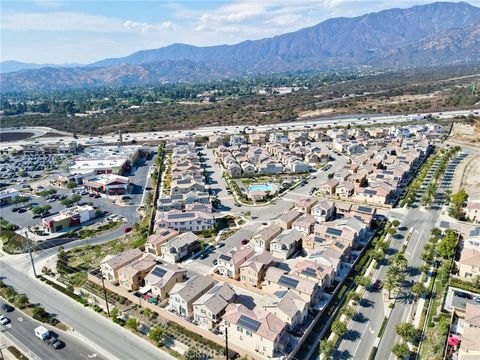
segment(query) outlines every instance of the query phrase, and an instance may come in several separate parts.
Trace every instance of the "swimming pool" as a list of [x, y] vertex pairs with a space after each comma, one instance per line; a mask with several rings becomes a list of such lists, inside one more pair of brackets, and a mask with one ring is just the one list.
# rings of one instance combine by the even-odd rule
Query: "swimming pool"
[[272, 187], [270, 184], [257, 184], [253, 185], [249, 185], [248, 188], [249, 191], [272, 191], [273, 188]]

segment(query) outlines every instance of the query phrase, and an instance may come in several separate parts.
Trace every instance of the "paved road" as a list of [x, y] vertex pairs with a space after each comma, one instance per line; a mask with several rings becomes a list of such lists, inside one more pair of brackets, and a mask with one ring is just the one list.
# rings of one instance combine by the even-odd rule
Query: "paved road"
[[[7, 325], [0, 325], [0, 345], [6, 341], [1, 339], [6, 336], [12, 342], [26, 355], [33, 360], [58, 360], [71, 359], [73, 360], [94, 358], [98, 360], [107, 359], [109, 358], [101, 354], [91, 346], [72, 335], [38, 322], [32, 319], [18, 310], [11, 312], [2, 314], [9, 318], [11, 322]], [[34, 330], [38, 325], [42, 325], [55, 333], [59, 339], [65, 343], [65, 347], [56, 350], [51, 346], [37, 338], [34, 334]], [[5, 303], [1, 298], [0, 305]]]
[[[317, 126], [347, 126], [347, 124], [368, 123], [372, 123], [374, 118], [377, 123], [392, 123], [408, 121], [411, 116], [393, 115], [370, 115], [369, 119], [365, 121], [365, 117], [361, 117], [348, 115], [346, 116], [299, 121], [277, 124], [270, 124], [255, 126], [256, 132], [266, 132], [274, 130], [280, 127], [285, 130], [292, 130], [306, 128], [313, 128]], [[123, 133], [123, 139], [140, 141], [138, 142], [157, 140], [167, 138], [179, 138], [189, 134], [194, 135], [209, 136], [221, 132], [225, 134], [230, 134], [237, 133], [244, 127], [238, 126], [218, 126], [216, 127], [205, 127], [189, 131], [165, 131], [134, 133]], [[36, 140], [41, 144], [59, 140], [61, 139], [65, 142], [75, 141], [84, 145], [93, 141], [98, 141], [104, 143], [118, 143], [119, 139], [119, 135], [115, 133], [91, 139], [87, 136], [80, 136], [75, 139], [71, 136], [48, 138], [40, 138]], [[461, 110], [439, 113], [432, 113], [433, 116], [442, 119], [449, 119], [456, 116], [466, 116], [480, 109], [473, 109], [471, 110]], [[18, 148], [31, 140], [21, 140], [23, 141], [5, 142], [0, 144], [0, 149], [9, 147]], [[31, 127], [24, 130], [35, 129], [39, 129], [44, 130], [49, 129], [44, 127]], [[1, 131], [10, 131], [10, 129], [1, 129]]]
[[[430, 237], [431, 230], [435, 225], [440, 214], [440, 210], [433, 210], [427, 211], [419, 209], [412, 209], [402, 222], [402, 226], [414, 229], [411, 237], [405, 252], [405, 257], [408, 259], [410, 268], [418, 268], [422, 263], [421, 254], [425, 245]], [[392, 347], [398, 339], [395, 330], [395, 326], [403, 322], [407, 322], [413, 319], [414, 315], [412, 311], [414, 301], [414, 297], [406, 291], [403, 295], [399, 295], [386, 327], [377, 352], [377, 359], [395, 359], [395, 357], [391, 352]], [[420, 277], [420, 271], [413, 271], [410, 276], [407, 276], [406, 281], [412, 284], [418, 281]]]
[[[431, 235], [431, 229], [435, 227], [436, 223], [442, 212], [442, 204], [445, 190], [450, 187], [454, 172], [460, 162], [465, 156], [465, 154], [459, 154], [449, 162], [445, 173], [441, 179], [432, 209], [426, 211], [418, 208], [410, 210], [408, 215], [402, 223], [402, 225], [414, 229], [412, 236], [405, 251], [405, 256], [409, 260], [409, 268], [418, 268], [423, 262], [421, 255], [424, 247]], [[398, 339], [395, 330], [395, 326], [400, 323], [412, 320], [414, 316], [413, 309], [414, 298], [410, 295], [406, 295], [398, 299], [385, 329], [385, 333], [379, 344], [377, 354], [377, 359], [396, 359], [391, 350]], [[413, 284], [419, 280], [421, 272], [415, 271], [406, 280]]]
[[68, 325], [88, 340], [93, 345], [98, 348], [97, 354], [102, 354], [109, 359], [174, 359], [173, 357], [155, 347], [151, 344], [110, 321], [64, 295], [31, 276], [28, 268], [20, 267], [16, 263], [14, 268], [9, 262], [3, 261], [2, 266], [2, 275], [6, 284], [14, 285], [18, 292], [24, 293], [34, 302], [42, 304], [48, 312], [55, 313], [58, 319]]

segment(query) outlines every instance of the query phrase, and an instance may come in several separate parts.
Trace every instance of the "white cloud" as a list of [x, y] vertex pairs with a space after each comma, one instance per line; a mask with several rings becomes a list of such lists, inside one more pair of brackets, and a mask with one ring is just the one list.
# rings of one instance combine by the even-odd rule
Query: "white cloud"
[[144, 22], [141, 23], [129, 20], [128, 20], [123, 23], [125, 28], [129, 29], [136, 30], [143, 32], [154, 31], [169, 29], [171, 29], [173, 24], [171, 21], [166, 21], [159, 24], [151, 24]]
[[50, 0], [33, 0], [33, 2], [36, 6], [44, 8], [50, 8], [48, 9], [58, 8], [62, 6], [62, 4], [60, 1]]
[[36, 31], [84, 31], [104, 33], [119, 31], [125, 31], [122, 23], [120, 20], [99, 15], [93, 15], [84, 13], [68, 12], [58, 12], [34, 13], [19, 12], [15, 13], [2, 14], [0, 20], [0, 27], [2, 30], [25, 31], [31, 30]]

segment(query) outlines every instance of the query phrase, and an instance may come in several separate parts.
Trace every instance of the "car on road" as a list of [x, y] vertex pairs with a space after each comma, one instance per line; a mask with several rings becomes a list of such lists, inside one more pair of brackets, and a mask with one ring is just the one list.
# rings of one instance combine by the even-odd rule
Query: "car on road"
[[6, 312], [10, 312], [14, 311], [14, 307], [8, 304], [3, 304], [1, 307], [2, 310]]
[[57, 339], [52, 345], [53, 348], [57, 350], [58, 349], [60, 349], [64, 347], [65, 345], [63, 341]]
[[0, 315], [0, 324], [5, 325], [9, 323], [10, 321], [9, 319], [2, 315]]
[[242, 239], [241, 242], [242, 245], [245, 245], [249, 243], [249, 240], [245, 239]]
[[219, 243], [215, 245], [216, 248], [219, 249], [217, 248], [221, 248], [226, 245], [225, 244], [225, 243]]
[[373, 283], [372, 288], [375, 289], [381, 289], [382, 285], [382, 281], [380, 279], [376, 279]]
[[133, 229], [131, 227], [127, 227], [124, 229], [124, 233], [128, 233]]

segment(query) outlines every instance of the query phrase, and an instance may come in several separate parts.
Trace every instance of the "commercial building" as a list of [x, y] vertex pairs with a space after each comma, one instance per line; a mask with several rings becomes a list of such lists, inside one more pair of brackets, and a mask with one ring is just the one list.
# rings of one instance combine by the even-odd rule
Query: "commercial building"
[[42, 223], [45, 230], [51, 233], [55, 233], [86, 222], [96, 217], [96, 212], [94, 208], [88, 204], [84, 206], [77, 206], [70, 208], [64, 210], [58, 214], [48, 217], [43, 219]]

